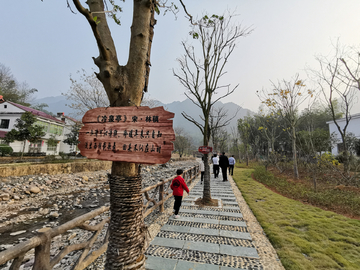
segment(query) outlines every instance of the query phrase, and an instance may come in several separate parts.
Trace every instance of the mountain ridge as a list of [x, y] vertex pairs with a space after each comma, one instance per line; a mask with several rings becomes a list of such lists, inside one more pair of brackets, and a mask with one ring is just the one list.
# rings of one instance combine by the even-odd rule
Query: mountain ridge
[[[188, 134], [192, 137], [198, 139], [196, 140], [201, 140], [202, 135], [198, 127], [184, 118], [180, 113], [185, 112], [197, 121], [201, 121], [201, 117], [202, 113], [200, 108], [193, 103], [190, 99], [186, 99], [182, 101], [176, 101], [166, 104], [159, 101], [157, 105], [162, 106], [169, 111], [175, 113], [175, 116], [173, 120], [173, 128], [181, 128]], [[228, 126], [226, 126], [226, 130], [230, 133], [232, 129], [237, 127], [237, 120], [246, 116], [250, 116], [255, 114], [251, 110], [243, 108], [235, 103], [233, 102], [222, 103], [220, 100], [214, 106], [215, 109], [218, 109], [222, 107], [227, 111], [228, 118], [235, 116], [233, 119], [231, 119]], [[67, 105], [72, 103], [63, 96], [54, 96], [42, 98], [35, 100], [35, 104], [47, 103], [50, 106], [45, 108], [46, 110], [55, 114], [59, 112], [64, 112], [65, 115], [74, 116], [75, 112]]]

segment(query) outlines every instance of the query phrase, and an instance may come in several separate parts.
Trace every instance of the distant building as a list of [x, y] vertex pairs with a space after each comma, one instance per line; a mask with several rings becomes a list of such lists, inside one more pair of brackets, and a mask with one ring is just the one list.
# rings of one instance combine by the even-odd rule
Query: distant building
[[[332, 153], [333, 155], [337, 155], [343, 151], [343, 145], [340, 133], [339, 132], [336, 125], [335, 125], [334, 121], [329, 121], [326, 123], [330, 126], [329, 127], [330, 134], [335, 134], [337, 141], [336, 145], [334, 145], [332, 149]], [[359, 114], [355, 114], [351, 116], [351, 119], [347, 128], [347, 133], [353, 133], [357, 139], [360, 139], [360, 112]], [[344, 127], [346, 123], [346, 119], [345, 118], [341, 118], [336, 120], [341, 129], [344, 128]]]
[[[31, 112], [37, 119], [36, 125], [42, 126], [46, 132], [45, 136], [35, 143], [25, 142], [25, 153], [38, 153], [42, 152], [48, 155], [59, 154], [60, 150], [66, 153], [73, 152], [71, 151], [77, 147], [75, 146], [71, 147], [63, 143], [63, 141], [72, 128], [69, 126], [77, 121], [63, 115], [57, 117], [57, 118], [43, 112], [9, 101], [4, 101], [0, 95], [0, 139], [5, 137], [6, 133], [13, 129], [17, 119], [21, 118], [22, 114], [26, 112]], [[15, 152], [21, 152], [23, 148], [24, 142], [22, 141], [16, 141], [10, 144], [14, 151]], [[55, 136], [55, 139], [59, 141], [57, 146], [48, 146], [47, 141], [51, 136]]]
[[[73, 126], [77, 124], [81, 124], [82, 123], [77, 120], [68, 116], [65, 116], [64, 113], [57, 113], [57, 119], [62, 121], [64, 124], [64, 139], [63, 137], [64, 141], [67, 137], [66, 135], [71, 133], [71, 130]], [[62, 142], [60, 144], [60, 152], [68, 153], [79, 152], [77, 145], [69, 145]]]

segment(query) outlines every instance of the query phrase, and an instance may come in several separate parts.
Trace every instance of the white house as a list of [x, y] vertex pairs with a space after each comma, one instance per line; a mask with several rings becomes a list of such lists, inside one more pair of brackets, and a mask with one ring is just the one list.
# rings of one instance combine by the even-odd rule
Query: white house
[[[43, 126], [46, 133], [44, 137], [40, 140], [34, 143], [31, 143], [28, 141], [25, 142], [25, 152], [36, 153], [44, 152], [48, 155], [58, 154], [62, 149], [63, 142], [64, 138], [64, 131], [69, 129], [66, 126], [65, 120], [56, 118], [43, 112], [18, 104], [8, 101], [4, 101], [1, 96], [0, 103], [0, 139], [5, 137], [6, 133], [13, 129], [17, 119], [19, 119], [23, 113], [30, 112], [36, 116], [37, 120], [36, 125]], [[14, 152], [21, 152], [23, 148], [24, 142], [16, 141], [9, 145], [13, 148]], [[55, 139], [59, 141], [57, 146], [47, 146], [47, 140], [53, 135]], [[63, 149], [67, 149], [64, 145]]]
[[[332, 155], [337, 155], [344, 150], [342, 148], [342, 143], [341, 136], [334, 122], [335, 121], [328, 121], [327, 123], [329, 126], [330, 135], [334, 133], [337, 139], [337, 144], [333, 146], [332, 151]], [[355, 114], [351, 116], [351, 119], [348, 125], [347, 129], [347, 133], [353, 133], [357, 139], [360, 139], [360, 112], [359, 114]], [[341, 129], [343, 129], [346, 123], [346, 119], [344, 118], [340, 118], [342, 119], [337, 119], [337, 122]]]
[[[71, 133], [71, 130], [74, 125], [81, 123], [75, 119], [68, 116], [65, 116], [64, 113], [57, 113], [57, 119], [62, 121], [64, 124], [64, 130], [63, 135], [64, 133], [64, 138], [62, 139], [66, 139], [67, 137], [66, 135]], [[60, 146], [60, 152], [68, 153], [77, 152], [79, 151], [77, 147], [77, 145], [70, 145], [66, 144], [61, 141]]]

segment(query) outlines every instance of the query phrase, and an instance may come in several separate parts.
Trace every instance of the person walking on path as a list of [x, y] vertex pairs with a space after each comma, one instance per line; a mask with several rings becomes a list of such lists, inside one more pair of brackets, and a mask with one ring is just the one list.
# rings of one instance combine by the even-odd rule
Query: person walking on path
[[177, 176], [173, 179], [171, 184], [170, 187], [173, 191], [174, 198], [175, 198], [174, 204], [175, 218], [177, 219], [181, 217], [178, 214], [181, 206], [183, 194], [183, 190], [185, 190], [189, 195], [189, 190], [182, 176], [183, 174], [183, 170], [179, 169], [176, 172]]
[[217, 178], [219, 174], [219, 157], [217, 157], [217, 154], [214, 154], [214, 157], [212, 158], [213, 168], [214, 177]]
[[225, 154], [225, 152], [223, 152], [219, 159], [219, 165], [221, 168], [222, 173], [223, 177], [223, 181], [227, 181], [227, 170], [229, 166], [229, 162], [228, 158]]
[[232, 177], [233, 173], [234, 167], [236, 161], [235, 160], [234, 155], [232, 155], [229, 159], [229, 175], [231, 175]]
[[199, 167], [201, 174], [201, 184], [203, 183], [205, 170], [204, 162], [204, 158], [203, 156], [200, 162]]

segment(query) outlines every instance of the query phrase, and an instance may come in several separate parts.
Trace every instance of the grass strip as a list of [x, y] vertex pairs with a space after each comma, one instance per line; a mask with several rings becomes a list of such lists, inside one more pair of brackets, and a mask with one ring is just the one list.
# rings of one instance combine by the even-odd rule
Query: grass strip
[[271, 191], [261, 184], [253, 180], [251, 174], [255, 171], [251, 169], [235, 168], [233, 177], [243, 196], [263, 228], [267, 236], [277, 252], [281, 261], [285, 268], [289, 270], [336, 269], [360, 269], [360, 221], [351, 219], [338, 214], [305, 204], [295, 200], [289, 199]]
[[295, 199], [305, 201], [313, 205], [324, 207], [328, 209], [341, 209], [352, 216], [360, 216], [360, 198], [359, 193], [349, 190], [344, 190], [331, 188], [318, 190], [317, 192], [311, 187], [296, 183], [287, 181], [286, 178], [274, 176], [271, 172], [267, 171], [263, 166], [255, 166], [253, 174], [256, 180], [266, 185], [271, 188], [275, 188], [280, 194], [286, 194], [286, 196]]

